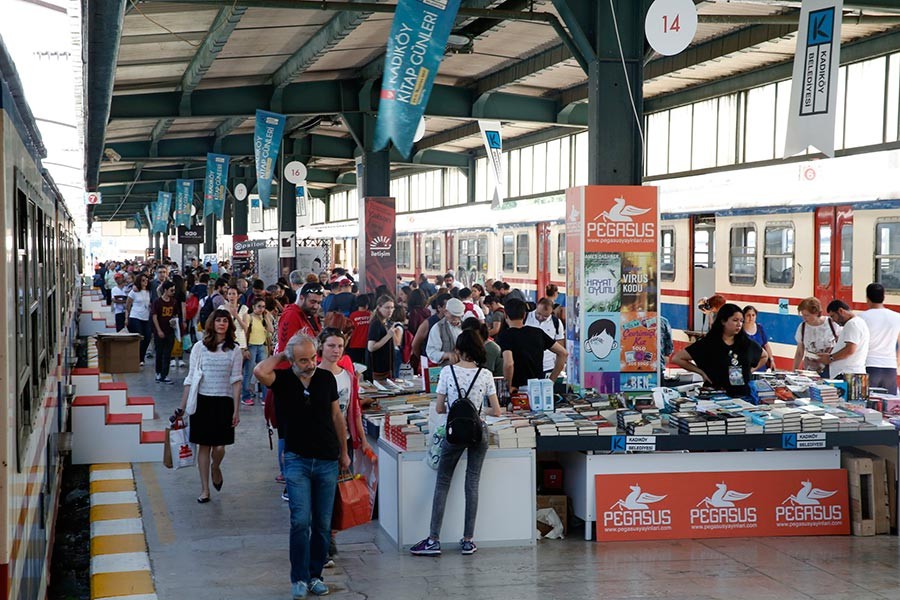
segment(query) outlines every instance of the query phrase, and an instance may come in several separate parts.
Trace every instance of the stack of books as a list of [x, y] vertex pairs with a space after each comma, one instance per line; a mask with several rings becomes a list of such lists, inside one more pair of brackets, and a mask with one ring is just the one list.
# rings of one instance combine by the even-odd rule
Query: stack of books
[[770, 412], [771, 416], [782, 421], [782, 426], [781, 431], [785, 433], [796, 433], [802, 431], [801, 418], [804, 413], [799, 408], [785, 407], [775, 407]]
[[707, 413], [701, 416], [707, 421], [707, 431], [708, 435], [725, 435], [727, 432], [727, 423], [726, 419], [723, 415]]
[[620, 429], [625, 430], [628, 424], [634, 422], [639, 421], [643, 418], [641, 412], [629, 409], [620, 409], [616, 411], [617, 427]]
[[749, 384], [751, 395], [756, 399], [758, 404], [772, 404], [776, 398], [776, 394], [774, 389], [770, 383], [764, 379], [758, 379], [756, 380], [751, 380]]
[[707, 420], [701, 416], [696, 414], [682, 417], [678, 418], [678, 430], [679, 434], [688, 435], [708, 435], [708, 431]]
[[808, 389], [810, 399], [814, 402], [827, 405], [835, 405], [839, 403], [840, 399], [839, 391], [834, 386], [823, 384], [810, 385]]

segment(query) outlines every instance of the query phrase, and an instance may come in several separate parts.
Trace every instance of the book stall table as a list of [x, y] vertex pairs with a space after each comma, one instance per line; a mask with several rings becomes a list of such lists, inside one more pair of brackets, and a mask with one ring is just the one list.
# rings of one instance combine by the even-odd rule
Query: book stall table
[[[536, 496], [535, 452], [533, 448], [519, 448], [501, 449], [492, 447], [488, 450], [481, 474], [476, 532], [479, 546], [489, 547], [535, 546]], [[424, 462], [426, 451], [405, 451], [383, 437], [378, 439], [378, 509], [380, 526], [399, 549], [406, 549], [428, 536], [433, 496], [437, 472]], [[466, 466], [465, 454], [458, 463], [449, 492], [441, 535], [444, 540], [455, 540], [462, 537], [465, 505], [464, 485]]]
[[[898, 447], [897, 431], [881, 430], [865, 432], [834, 432], [698, 436], [676, 435], [640, 436], [571, 436], [537, 437], [537, 452], [557, 452], [559, 461], [565, 469], [565, 490], [571, 501], [574, 514], [586, 522], [585, 539], [591, 540], [598, 517], [597, 496], [597, 475], [615, 475], [709, 473], [714, 478], [722, 478], [722, 485], [715, 481], [709, 490], [701, 489], [698, 505], [718, 507], [739, 515], [740, 505], [740, 487], [741, 477], [728, 485], [732, 489], [731, 496], [715, 497], [716, 488], [725, 490], [724, 478], [728, 475], [755, 472], [774, 479], [787, 473], [792, 486], [795, 478], [798, 493], [785, 496], [783, 505], [806, 504], [821, 509], [816, 498], [798, 498], [801, 491], [809, 487], [809, 473], [819, 471], [841, 471], [841, 447], [874, 446]], [[661, 496], [630, 482], [624, 489], [616, 503], [631, 509], [650, 509], [649, 503]], [[837, 533], [823, 526], [820, 533]], [[745, 481], [753, 477], [744, 474]], [[735, 537], [745, 533], [734, 532]]]

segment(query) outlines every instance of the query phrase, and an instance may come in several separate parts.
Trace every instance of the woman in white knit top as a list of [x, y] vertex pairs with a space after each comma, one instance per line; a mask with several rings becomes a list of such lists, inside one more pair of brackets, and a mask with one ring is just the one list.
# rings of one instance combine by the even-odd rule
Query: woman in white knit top
[[[190, 441], [198, 445], [198, 466], [201, 483], [201, 493], [197, 500], [202, 504], [210, 501], [209, 482], [211, 477], [213, 487], [220, 491], [224, 482], [221, 467], [226, 445], [234, 444], [234, 430], [239, 422], [239, 405], [242, 376], [242, 352], [235, 339], [235, 325], [229, 310], [220, 307], [211, 314], [205, 325], [203, 342], [194, 346], [192, 353], [200, 353], [192, 357], [191, 366], [186, 382], [193, 380], [196, 366], [200, 368], [202, 375], [198, 387], [196, 412], [190, 417]], [[181, 406], [182, 410], [186, 408], [189, 386], [185, 385]]]

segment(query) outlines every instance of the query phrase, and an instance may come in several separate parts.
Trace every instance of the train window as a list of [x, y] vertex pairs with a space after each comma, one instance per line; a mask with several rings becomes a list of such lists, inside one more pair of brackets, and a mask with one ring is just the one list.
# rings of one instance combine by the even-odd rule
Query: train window
[[709, 268], [713, 268], [714, 250], [714, 229], [702, 227], [698, 226], [695, 230], [694, 235], [694, 259], [693, 261], [694, 267]]
[[425, 270], [441, 270], [441, 238], [434, 238], [425, 239]]
[[559, 232], [557, 238], [557, 273], [563, 275], [566, 273], [567, 258], [566, 253], [566, 236], [565, 232]]
[[458, 249], [458, 265], [461, 270], [468, 272], [475, 271], [486, 272], [487, 268], [487, 236], [480, 236], [477, 238], [468, 238], [459, 240]]
[[397, 268], [409, 268], [411, 264], [411, 253], [410, 240], [406, 239], [397, 240]]
[[755, 285], [757, 276], [757, 234], [755, 226], [739, 226], [731, 228], [730, 243], [730, 264], [729, 279], [732, 284], [741, 285]]
[[661, 229], [661, 258], [660, 273], [662, 281], [674, 281], [675, 277], [675, 234], [673, 228]]
[[900, 222], [882, 222], [876, 224], [876, 237], [875, 242], [876, 250], [875, 275], [876, 281], [880, 283], [888, 290], [900, 290]]
[[772, 224], [767, 226], [765, 232], [764, 263], [765, 284], [779, 286], [792, 286], [794, 281], [794, 255], [795, 249], [793, 224]]
[[521, 273], [529, 271], [529, 235], [527, 234], [518, 234], [516, 244], [516, 271]]
[[514, 236], [510, 234], [504, 234], [502, 240], [502, 268], [504, 273], [510, 273], [514, 270], [515, 252], [515, 243]]
[[841, 232], [840, 245], [841, 249], [840, 272], [840, 285], [844, 287], [848, 287], [852, 286], [852, 268], [853, 246], [853, 224], [846, 223], [841, 226]]
[[830, 286], [831, 278], [832, 252], [832, 227], [829, 225], [822, 225], [819, 229], [819, 242], [818, 265], [818, 283], [820, 287], [826, 287]]

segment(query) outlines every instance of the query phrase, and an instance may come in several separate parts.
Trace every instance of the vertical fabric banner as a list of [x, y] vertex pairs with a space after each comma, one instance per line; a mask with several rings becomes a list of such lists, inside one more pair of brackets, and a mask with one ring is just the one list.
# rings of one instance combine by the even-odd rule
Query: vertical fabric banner
[[138, 230], [139, 232], [142, 231], [143, 225], [140, 213], [138, 212], [139, 213], [135, 213], [134, 218], [135, 226]]
[[385, 284], [390, 288], [395, 285], [397, 272], [395, 248], [396, 228], [396, 218], [395, 199], [388, 197], [360, 197], [359, 221], [360, 233], [358, 248], [359, 280], [362, 293], [374, 292], [379, 285]]
[[658, 201], [656, 188], [641, 186], [588, 186], [567, 190], [567, 272], [571, 281], [567, 283], [567, 292], [578, 294], [573, 298], [567, 297], [567, 339], [572, 342], [573, 352], [569, 362], [573, 380], [601, 393], [646, 392], [657, 386], [659, 379], [657, 252], [658, 236]]
[[156, 211], [154, 217], [154, 225], [153, 227], [154, 233], [165, 233], [168, 225], [168, 218], [171, 208], [172, 194], [169, 192], [164, 192], [160, 191], [155, 206]]
[[490, 171], [493, 177], [494, 188], [492, 196], [492, 208], [498, 208], [505, 198], [505, 179], [503, 174], [502, 161], [502, 147], [501, 124], [499, 121], [487, 121], [479, 120], [479, 126], [481, 131], [488, 160], [491, 165]]
[[296, 224], [298, 229], [309, 226], [311, 222], [310, 212], [308, 202], [305, 185], [296, 185]]
[[146, 218], [147, 225], [151, 232], [153, 231], [153, 222], [152, 213], [151, 209], [155, 203], [152, 203], [144, 206], [144, 211]]
[[193, 180], [177, 179], [176, 184], [175, 213], [174, 222], [176, 226], [190, 226], [191, 209], [194, 183]]
[[211, 214], [220, 220], [223, 218], [224, 212], [229, 161], [229, 156], [220, 154], [208, 153], [205, 177], [204, 196], [204, 218]]
[[784, 157], [788, 157], [804, 151], [811, 145], [830, 157], [834, 157], [834, 144], [837, 101], [838, 72], [840, 63], [840, 49], [843, 0], [803, 0], [801, 10], [794, 64]]
[[276, 161], [285, 127], [286, 116], [261, 110], [256, 110], [254, 144], [258, 194], [264, 208], [268, 208], [270, 201], [272, 182], [275, 172]]
[[410, 157], [416, 131], [428, 101], [436, 75], [445, 51], [447, 41], [460, 6], [460, 0], [399, 0], [393, 21], [385, 57], [384, 71], [374, 143], [375, 149], [383, 149], [391, 140], [404, 157]]

